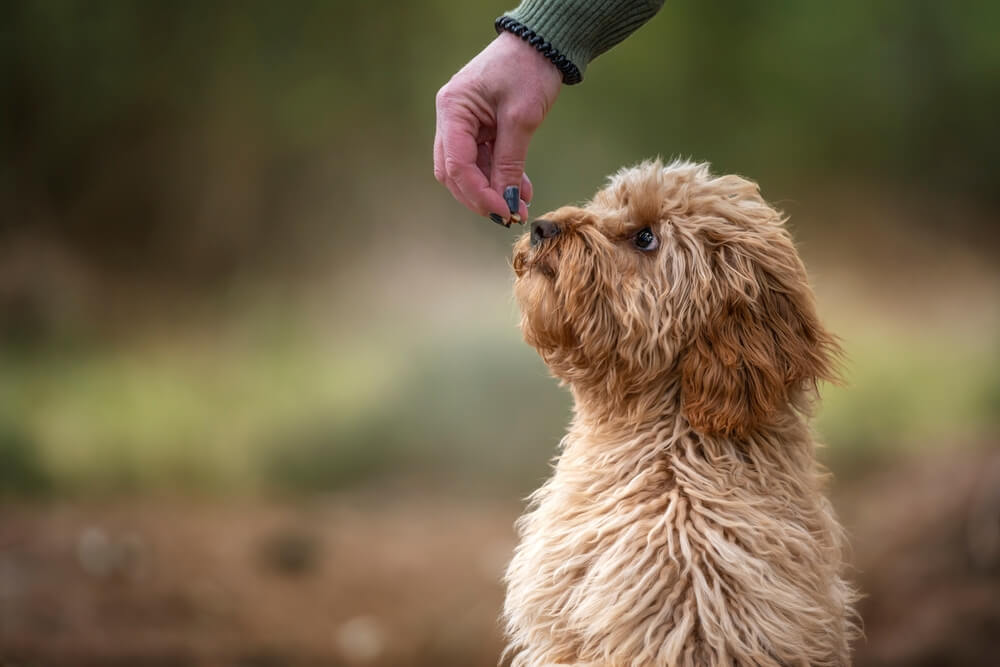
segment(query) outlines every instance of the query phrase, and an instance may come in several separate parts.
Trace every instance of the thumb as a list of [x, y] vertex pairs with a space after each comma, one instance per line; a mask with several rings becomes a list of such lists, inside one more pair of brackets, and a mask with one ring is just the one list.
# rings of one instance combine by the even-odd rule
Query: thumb
[[527, 212], [520, 189], [524, 175], [526, 158], [529, 144], [533, 134], [532, 128], [518, 122], [509, 122], [504, 124], [498, 124], [493, 150], [490, 182], [491, 188], [507, 199], [508, 205], [513, 204], [513, 209], [509, 212], [519, 214], [521, 220], [526, 220]]

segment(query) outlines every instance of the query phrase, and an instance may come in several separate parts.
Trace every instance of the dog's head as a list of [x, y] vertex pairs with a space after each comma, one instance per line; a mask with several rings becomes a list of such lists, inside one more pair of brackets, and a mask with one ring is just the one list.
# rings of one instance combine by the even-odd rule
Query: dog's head
[[740, 437], [770, 423], [820, 379], [830, 379], [838, 344], [820, 323], [803, 266], [779, 214], [762, 199], [755, 184], [736, 176], [713, 177], [706, 166], [680, 162], [665, 166], [657, 161], [622, 170], [586, 206], [566, 206], [542, 217], [515, 244], [513, 261], [524, 336], [556, 375], [584, 395], [600, 396], [610, 410], [644, 411], [662, 409], [665, 395], [677, 393], [683, 413], [694, 428], [707, 434]]

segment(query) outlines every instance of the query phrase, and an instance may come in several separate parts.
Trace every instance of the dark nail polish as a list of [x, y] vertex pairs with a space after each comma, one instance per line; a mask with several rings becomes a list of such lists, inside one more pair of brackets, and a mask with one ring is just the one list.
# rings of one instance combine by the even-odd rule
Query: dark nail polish
[[508, 206], [510, 213], [515, 214], [519, 211], [520, 194], [518, 186], [507, 186], [504, 191], [504, 199]]
[[509, 223], [505, 222], [502, 217], [494, 213], [490, 213], [488, 217], [495, 223], [509, 228]]

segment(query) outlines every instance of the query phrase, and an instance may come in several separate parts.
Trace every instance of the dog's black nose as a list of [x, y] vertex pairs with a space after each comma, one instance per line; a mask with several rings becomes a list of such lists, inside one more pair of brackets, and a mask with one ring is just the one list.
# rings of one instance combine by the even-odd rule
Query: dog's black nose
[[557, 236], [560, 232], [559, 226], [555, 223], [551, 221], [541, 219], [534, 221], [531, 225], [531, 241], [532, 245], [536, 245], [546, 239]]

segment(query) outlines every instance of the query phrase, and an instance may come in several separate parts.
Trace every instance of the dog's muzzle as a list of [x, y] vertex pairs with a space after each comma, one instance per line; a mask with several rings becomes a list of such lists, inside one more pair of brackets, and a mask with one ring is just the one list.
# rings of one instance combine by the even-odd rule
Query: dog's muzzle
[[531, 223], [531, 246], [535, 247], [545, 240], [559, 235], [560, 229], [557, 223], [548, 220], [540, 219]]

